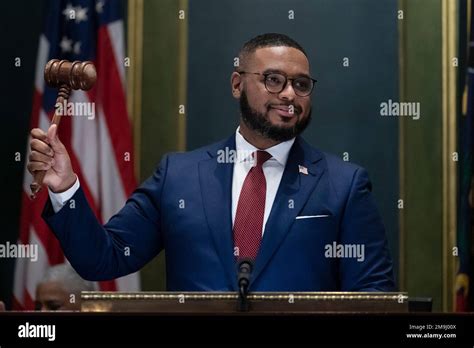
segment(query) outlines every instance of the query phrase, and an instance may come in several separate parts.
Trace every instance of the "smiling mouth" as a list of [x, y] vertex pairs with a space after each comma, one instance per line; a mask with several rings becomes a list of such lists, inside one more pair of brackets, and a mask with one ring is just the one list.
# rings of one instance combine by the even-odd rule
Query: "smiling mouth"
[[298, 115], [298, 110], [293, 106], [281, 105], [277, 105], [275, 106], [270, 106], [269, 109], [276, 111], [277, 114], [284, 117], [290, 118]]

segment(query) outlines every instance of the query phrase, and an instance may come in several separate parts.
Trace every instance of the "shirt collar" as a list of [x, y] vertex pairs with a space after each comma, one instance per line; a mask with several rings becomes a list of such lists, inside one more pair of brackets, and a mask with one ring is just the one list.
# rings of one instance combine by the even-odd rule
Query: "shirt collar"
[[[290, 140], [282, 142], [271, 147], [265, 150], [272, 156], [272, 159], [274, 159], [283, 166], [285, 166], [292, 146], [295, 140], [295, 138], [290, 139]], [[240, 125], [236, 131], [236, 150], [238, 154], [240, 152], [245, 153], [251, 153], [259, 150], [245, 139], [240, 132]], [[246, 158], [238, 157], [242, 163]]]

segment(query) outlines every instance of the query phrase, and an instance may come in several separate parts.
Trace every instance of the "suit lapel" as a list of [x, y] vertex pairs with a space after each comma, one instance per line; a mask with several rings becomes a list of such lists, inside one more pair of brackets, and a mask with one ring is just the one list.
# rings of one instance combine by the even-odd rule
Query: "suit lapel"
[[217, 145], [213, 150], [209, 151], [210, 158], [204, 160], [199, 163], [199, 176], [204, 209], [216, 249], [226, 272], [228, 279], [234, 290], [237, 290], [236, 285], [236, 272], [233, 251], [232, 224], [231, 208], [232, 192], [233, 162], [218, 163], [218, 150], [225, 151], [226, 148], [230, 150], [235, 150], [235, 135], [224, 142]]
[[[304, 206], [309, 196], [316, 186], [325, 169], [324, 165], [318, 165], [323, 163], [321, 153], [313, 149], [301, 138], [297, 137], [289, 155], [288, 159], [266, 226], [260, 250], [256, 260], [254, 270], [252, 275], [253, 281], [258, 277], [289, 231], [298, 214]], [[306, 167], [308, 171], [307, 175], [299, 172], [299, 165]]]

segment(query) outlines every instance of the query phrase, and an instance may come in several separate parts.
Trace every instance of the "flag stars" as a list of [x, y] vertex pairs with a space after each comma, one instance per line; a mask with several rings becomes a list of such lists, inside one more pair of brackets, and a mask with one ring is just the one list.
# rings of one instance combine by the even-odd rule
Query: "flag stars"
[[74, 41], [65, 36], [64, 35], [61, 41], [60, 41], [59, 45], [63, 53], [70, 52], [72, 51], [73, 47], [72, 48], [73, 42]]
[[96, 12], [100, 14], [101, 12], [102, 14], [103, 10], [104, 5], [105, 5], [103, 1], [97, 1], [95, 8]]
[[84, 21], [84, 22], [88, 20], [88, 18], [87, 14], [88, 8], [79, 6], [75, 7], [68, 3], [66, 7], [63, 11], [62, 13], [65, 17], [67, 21], [74, 20], [76, 24], [77, 23]]
[[74, 54], [79, 55], [81, 52], [81, 43], [82, 42], [78, 41], [74, 44], [73, 50]]
[[76, 17], [75, 19], [76, 23], [80, 23], [82, 21], [87, 21], [88, 18], [87, 15], [88, 8], [84, 7], [78, 6], [76, 10]]
[[70, 40], [67, 36], [63, 36], [62, 40], [60, 41], [59, 45], [61, 49], [62, 53], [71, 53], [71, 52], [77, 55], [81, 54], [81, 41], [78, 41], [74, 42], [71, 38]]
[[71, 20], [75, 18], [75, 13], [76, 11], [74, 7], [69, 3], [68, 3], [66, 8], [63, 10], [62, 14], [65, 16], [66, 20]]

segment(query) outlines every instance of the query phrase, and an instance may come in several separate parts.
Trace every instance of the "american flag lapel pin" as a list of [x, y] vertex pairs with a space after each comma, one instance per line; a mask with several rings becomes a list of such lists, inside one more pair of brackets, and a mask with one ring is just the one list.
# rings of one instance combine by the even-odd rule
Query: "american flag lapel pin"
[[305, 166], [299, 165], [298, 164], [299, 172], [300, 173], [306, 175], [308, 175], [308, 170]]

